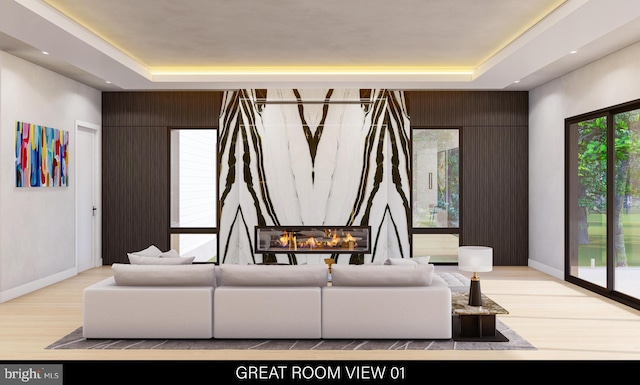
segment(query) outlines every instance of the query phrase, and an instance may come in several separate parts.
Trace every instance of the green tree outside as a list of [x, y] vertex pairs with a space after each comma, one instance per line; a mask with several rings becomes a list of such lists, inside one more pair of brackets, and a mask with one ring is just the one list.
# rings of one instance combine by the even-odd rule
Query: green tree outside
[[[620, 267], [629, 265], [630, 260], [637, 264], [640, 256], [627, 254], [627, 249], [635, 244], [634, 237], [625, 237], [625, 222], [627, 227], [636, 226], [640, 223], [640, 199], [636, 203], [636, 198], [640, 198], [640, 144], [639, 126], [640, 110], [633, 110], [614, 115], [614, 141], [613, 146], [615, 163], [614, 168], [614, 197], [613, 220], [616, 266]], [[591, 244], [589, 233], [589, 218], [595, 214], [601, 215], [607, 213], [607, 156], [609, 147], [607, 141], [607, 118], [603, 116], [585, 121], [579, 123], [578, 154], [578, 169], [579, 191], [578, 204], [580, 208], [579, 219], [578, 242], [581, 246]]]

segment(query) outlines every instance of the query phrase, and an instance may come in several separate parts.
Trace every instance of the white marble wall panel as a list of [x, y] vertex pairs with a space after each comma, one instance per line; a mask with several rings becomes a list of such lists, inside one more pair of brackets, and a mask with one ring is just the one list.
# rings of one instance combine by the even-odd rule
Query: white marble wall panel
[[[253, 253], [254, 228], [258, 225], [294, 225], [319, 226], [370, 225], [372, 229], [372, 253], [364, 256], [366, 262], [381, 261], [391, 254], [395, 256], [409, 256], [409, 149], [409, 122], [402, 93], [383, 90], [337, 89], [313, 90], [278, 89], [274, 90], [243, 90], [226, 92], [223, 102], [220, 124], [220, 199], [221, 211], [219, 225], [220, 254], [222, 263], [257, 263], [262, 261], [262, 255]], [[295, 263], [321, 263], [327, 254], [307, 255], [297, 254]], [[288, 262], [288, 256], [278, 256], [278, 262]], [[343, 255], [338, 262], [350, 259], [348, 255]]]

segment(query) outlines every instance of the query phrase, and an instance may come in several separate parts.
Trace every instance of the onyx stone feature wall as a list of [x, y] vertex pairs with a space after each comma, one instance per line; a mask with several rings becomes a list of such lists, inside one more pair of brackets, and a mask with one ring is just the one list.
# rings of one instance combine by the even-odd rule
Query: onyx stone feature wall
[[145, 248], [152, 244], [164, 250], [169, 249], [169, 220], [168, 216], [169, 186], [168, 164], [169, 156], [168, 129], [172, 127], [217, 127], [222, 97], [222, 92], [197, 91], [191, 92], [169, 91], [152, 92], [104, 92], [102, 99], [102, 255], [104, 265], [128, 262], [127, 253]]
[[517, 91], [411, 91], [406, 93], [411, 127], [456, 127], [460, 129], [461, 166], [460, 217], [461, 224], [460, 245], [482, 245], [494, 247], [494, 266], [527, 266], [528, 259], [528, 93]]
[[358, 257], [347, 254], [290, 253], [266, 256], [272, 261], [283, 263], [324, 263], [324, 258], [333, 257], [340, 263], [360, 263], [381, 262], [390, 257], [410, 257], [410, 174], [409, 123], [403, 91], [356, 89], [247, 89], [226, 92], [221, 111], [219, 150], [220, 158], [220, 213], [218, 227], [219, 254], [221, 263], [265, 263], [265, 255], [254, 253], [255, 226], [305, 226], [330, 228], [336, 226], [371, 226], [371, 252]]

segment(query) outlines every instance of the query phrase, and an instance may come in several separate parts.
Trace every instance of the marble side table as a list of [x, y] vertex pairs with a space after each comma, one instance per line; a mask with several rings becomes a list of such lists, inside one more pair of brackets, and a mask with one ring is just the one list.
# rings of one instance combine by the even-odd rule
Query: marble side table
[[453, 332], [454, 340], [501, 341], [509, 341], [506, 337], [496, 330], [496, 315], [501, 314], [508, 314], [508, 311], [483, 294], [482, 295], [482, 306], [472, 306], [468, 305], [469, 298], [467, 292], [452, 292]]

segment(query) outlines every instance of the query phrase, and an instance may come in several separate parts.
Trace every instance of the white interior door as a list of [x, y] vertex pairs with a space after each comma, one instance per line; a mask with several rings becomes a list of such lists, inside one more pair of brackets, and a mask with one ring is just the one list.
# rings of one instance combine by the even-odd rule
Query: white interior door
[[96, 253], [97, 239], [97, 233], [98, 203], [96, 198], [97, 164], [97, 130], [86, 125], [77, 124], [76, 136], [77, 140], [76, 152], [77, 156], [76, 169], [76, 234], [77, 268], [79, 272], [95, 267], [97, 263]]

